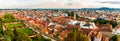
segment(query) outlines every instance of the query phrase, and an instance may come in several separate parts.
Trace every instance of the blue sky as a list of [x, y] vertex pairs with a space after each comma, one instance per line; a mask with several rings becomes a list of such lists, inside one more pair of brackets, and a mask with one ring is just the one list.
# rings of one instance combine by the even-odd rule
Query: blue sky
[[120, 8], [120, 0], [0, 0], [0, 8], [94, 8], [105, 7], [116, 8]]

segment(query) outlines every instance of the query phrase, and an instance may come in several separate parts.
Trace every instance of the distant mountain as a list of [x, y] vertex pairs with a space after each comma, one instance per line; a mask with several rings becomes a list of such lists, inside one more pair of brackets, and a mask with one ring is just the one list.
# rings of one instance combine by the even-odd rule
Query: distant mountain
[[82, 8], [82, 10], [120, 10], [120, 8], [110, 8], [106, 7], [102, 7], [100, 8]]
[[105, 7], [102, 7], [98, 9], [105, 10], [111, 9], [112, 8]]

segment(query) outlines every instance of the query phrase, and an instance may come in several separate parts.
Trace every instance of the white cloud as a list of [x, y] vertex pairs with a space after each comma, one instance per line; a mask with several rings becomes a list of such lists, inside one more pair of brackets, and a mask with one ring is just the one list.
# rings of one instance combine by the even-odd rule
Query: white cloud
[[118, 0], [0, 0], [0, 8], [92, 8], [105, 7], [118, 8], [120, 7], [120, 4], [113, 4], [115, 5], [111, 4], [103, 4], [99, 2], [107, 2], [120, 1]]

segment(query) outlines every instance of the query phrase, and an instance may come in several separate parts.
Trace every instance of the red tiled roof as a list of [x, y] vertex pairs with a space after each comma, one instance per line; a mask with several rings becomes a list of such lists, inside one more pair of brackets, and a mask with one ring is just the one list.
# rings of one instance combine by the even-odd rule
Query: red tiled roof
[[96, 25], [99, 29], [101, 31], [107, 31], [112, 32], [112, 25], [108, 24], [96, 24]]

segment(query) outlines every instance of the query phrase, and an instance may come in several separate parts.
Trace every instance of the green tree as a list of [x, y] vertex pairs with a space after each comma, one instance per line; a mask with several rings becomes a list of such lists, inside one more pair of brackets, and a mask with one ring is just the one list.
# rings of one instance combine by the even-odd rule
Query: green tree
[[29, 36], [29, 35], [20, 30], [15, 29], [14, 32], [16, 35], [16, 40], [14, 41], [32, 41], [32, 40]]
[[114, 35], [111, 39], [114, 41], [120, 41], [120, 35]]
[[64, 41], [89, 41], [87, 37], [85, 37], [87, 36], [83, 34], [81, 30], [77, 30], [76, 32], [70, 32], [66, 38], [65, 37]]
[[33, 38], [37, 41], [41, 41], [42, 37], [41, 35], [37, 34], [35, 38]]
[[41, 41], [51, 41], [51, 39], [42, 38], [44, 39]]
[[67, 16], [74, 16], [74, 12], [71, 12], [63, 11], [69, 15]]
[[25, 33], [21, 33], [21, 35], [19, 35], [16, 37], [16, 41], [32, 41], [30, 37], [26, 34]]
[[38, 33], [34, 39], [37, 41], [51, 41], [51, 39], [47, 39], [43, 37], [39, 34]]
[[3, 31], [3, 24], [2, 26], [3, 22], [2, 24], [2, 19], [0, 17], [0, 32], [2, 35]]
[[11, 41], [11, 37], [7, 35], [4, 35], [5, 41]]
[[74, 41], [74, 37], [75, 37], [73, 32], [70, 32], [66, 38], [65, 37], [64, 41]]
[[4, 18], [4, 22], [12, 22], [16, 21], [15, 17], [11, 14], [7, 13], [8, 14], [5, 14], [3, 18]]
[[[69, 15], [67, 16], [74, 16], [75, 13], [73, 12], [63, 11], [67, 14]], [[76, 18], [80, 18], [77, 14], [76, 17]]]
[[95, 23], [102, 24], [111, 24], [113, 28], [117, 26], [118, 25], [117, 22], [115, 22], [108, 20], [101, 19], [92, 20], [95, 22]]
[[10, 36], [12, 41], [14, 40], [15, 36], [15, 35], [12, 30], [8, 29], [6, 30], [5, 30], [3, 34], [6, 35]]
[[[2, 34], [0, 34], [0, 38], [3, 38], [4, 38]], [[1, 39], [0, 39], [0, 41], [4, 41]]]
[[0, 33], [0, 38], [3, 37], [2, 33], [1, 35]]

